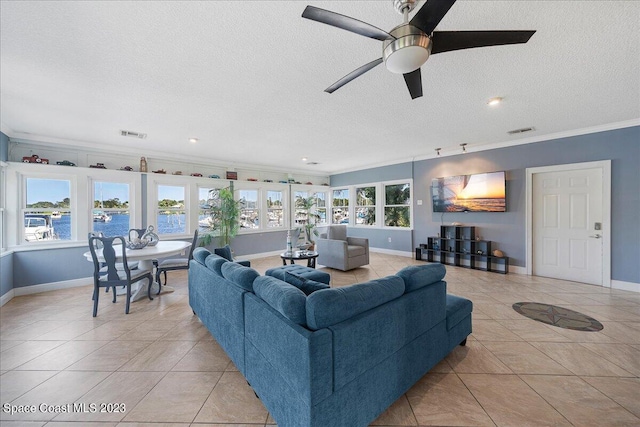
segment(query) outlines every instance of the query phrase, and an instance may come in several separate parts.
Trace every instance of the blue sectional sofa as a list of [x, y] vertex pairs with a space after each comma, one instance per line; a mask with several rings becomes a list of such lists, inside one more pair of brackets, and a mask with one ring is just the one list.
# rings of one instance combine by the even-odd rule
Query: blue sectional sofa
[[395, 275], [350, 286], [317, 290], [307, 295], [295, 286], [275, 277], [259, 275], [254, 269], [233, 264], [200, 247], [195, 252], [189, 271], [189, 299], [192, 308], [243, 374], [280, 427], [340, 427], [367, 426], [459, 344], [463, 345], [471, 331], [472, 302], [446, 293], [445, 268], [442, 264], [428, 264], [404, 268]]

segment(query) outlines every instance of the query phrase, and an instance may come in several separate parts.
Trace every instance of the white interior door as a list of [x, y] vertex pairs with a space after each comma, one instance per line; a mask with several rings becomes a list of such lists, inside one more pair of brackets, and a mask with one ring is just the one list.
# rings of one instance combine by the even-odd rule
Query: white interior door
[[556, 278], [598, 285], [603, 285], [603, 230], [608, 229], [603, 223], [603, 170], [599, 168], [535, 173], [532, 178], [532, 250], [533, 254], [532, 265], [534, 275]]

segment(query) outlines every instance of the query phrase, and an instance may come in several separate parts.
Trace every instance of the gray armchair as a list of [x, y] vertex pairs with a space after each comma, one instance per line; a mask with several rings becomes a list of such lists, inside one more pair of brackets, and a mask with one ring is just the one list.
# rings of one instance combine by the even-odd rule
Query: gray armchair
[[328, 227], [327, 233], [322, 233], [316, 241], [316, 250], [319, 255], [316, 263], [332, 268], [345, 271], [369, 264], [369, 241], [365, 238], [347, 237], [347, 225], [336, 225]]

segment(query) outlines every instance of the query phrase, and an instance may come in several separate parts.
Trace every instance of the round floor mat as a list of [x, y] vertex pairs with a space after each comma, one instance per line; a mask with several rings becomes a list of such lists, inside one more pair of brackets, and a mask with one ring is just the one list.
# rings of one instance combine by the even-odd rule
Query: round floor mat
[[532, 302], [519, 302], [512, 305], [513, 309], [517, 312], [531, 319], [551, 325], [567, 329], [582, 331], [599, 331], [603, 329], [603, 325], [595, 319], [586, 315], [566, 308], [542, 303]]

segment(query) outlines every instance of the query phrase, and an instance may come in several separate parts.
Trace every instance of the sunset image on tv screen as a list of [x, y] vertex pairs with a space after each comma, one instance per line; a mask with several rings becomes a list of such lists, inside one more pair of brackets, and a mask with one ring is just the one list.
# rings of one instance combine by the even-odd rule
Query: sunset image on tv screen
[[432, 192], [433, 212], [506, 212], [505, 181], [505, 172], [496, 172], [439, 178], [433, 179], [431, 188]]

